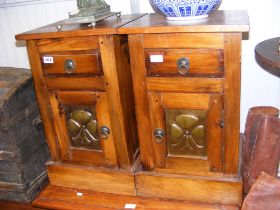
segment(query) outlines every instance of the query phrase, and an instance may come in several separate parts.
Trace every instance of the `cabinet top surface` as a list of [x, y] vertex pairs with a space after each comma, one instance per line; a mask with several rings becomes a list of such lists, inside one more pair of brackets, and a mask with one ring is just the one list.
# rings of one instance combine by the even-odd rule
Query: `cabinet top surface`
[[94, 28], [89, 28], [87, 24], [79, 24], [63, 25], [61, 31], [58, 31], [57, 26], [60, 25], [61, 21], [30, 31], [15, 36], [17, 40], [26, 40], [52, 38], [61, 38], [77, 36], [105, 35], [112, 34], [125, 34], [148, 33], [164, 33], [197, 32], [249, 32], [249, 19], [247, 11], [241, 10], [230, 10], [226, 11], [218, 10], [211, 13], [208, 18], [192, 21], [169, 21], [163, 16], [157, 13], [147, 14], [140, 14], [122, 15], [119, 19], [115, 16], [106, 19], [97, 23]]
[[20, 34], [16, 35], [16, 39], [19, 40], [46, 39], [44, 38], [61, 38], [77, 36], [103, 35], [116, 34], [118, 33], [118, 28], [147, 14], [132, 14], [130, 15], [123, 15], [119, 18], [115, 16], [110, 17], [96, 23], [96, 26], [92, 28], [89, 27], [88, 24], [72, 24], [62, 25], [62, 30], [58, 32], [57, 26], [61, 24], [64, 21], [61, 21], [33, 30]]
[[148, 33], [161, 33], [200, 32], [249, 32], [249, 19], [247, 11], [241, 10], [216, 10], [211, 13], [208, 18], [198, 20], [188, 21], [173, 21], [167, 20], [164, 16], [155, 13], [146, 15], [141, 18], [122, 26], [119, 30], [119, 34], [125, 34]]

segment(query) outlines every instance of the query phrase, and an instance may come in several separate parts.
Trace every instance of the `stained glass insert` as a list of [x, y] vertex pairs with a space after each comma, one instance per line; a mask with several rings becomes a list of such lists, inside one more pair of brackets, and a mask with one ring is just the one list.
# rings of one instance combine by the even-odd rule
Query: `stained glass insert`
[[166, 109], [166, 120], [167, 138], [168, 154], [169, 156], [186, 157], [198, 157], [205, 158], [207, 155], [206, 122], [207, 118], [207, 110], [175, 109]]
[[71, 140], [71, 146], [73, 147], [80, 148], [84, 148], [94, 150], [99, 150], [101, 149], [100, 144], [100, 139], [98, 133], [98, 124], [96, 116], [96, 111], [95, 107], [81, 106], [66, 106], [65, 109], [67, 117], [67, 128], [69, 136]]

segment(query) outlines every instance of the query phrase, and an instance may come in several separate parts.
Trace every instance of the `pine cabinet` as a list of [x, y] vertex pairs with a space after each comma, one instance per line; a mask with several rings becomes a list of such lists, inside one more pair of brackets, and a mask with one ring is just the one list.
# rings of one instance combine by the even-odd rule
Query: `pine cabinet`
[[[248, 14], [244, 11], [215, 11], [206, 19], [193, 22], [173, 22], [158, 14], [126, 15], [119, 18], [112, 17], [97, 23], [94, 29], [84, 25], [66, 26], [58, 32], [55, 24], [16, 36], [20, 39], [27, 40], [27, 44], [37, 96], [52, 159], [47, 165], [50, 185], [35, 202], [40, 207], [55, 207], [58, 202], [62, 205], [71, 201], [76, 208], [80, 208], [80, 199], [72, 195], [74, 191], [85, 190], [85, 208], [92, 209], [102, 207], [124, 208], [123, 202], [134, 201], [143, 207], [144, 199], [172, 199], [187, 202], [189, 207], [213, 209], [236, 209], [242, 203], [242, 178], [240, 172], [242, 161], [241, 155], [240, 124], [241, 41], [243, 34], [249, 31]], [[118, 194], [118, 201], [112, 205], [111, 195], [101, 193]], [[95, 196], [90, 191], [98, 192], [96, 202], [90, 200]], [[54, 195], [57, 188], [64, 192], [60, 195]]]
[[61, 31], [57, 29], [57, 23], [32, 31], [18, 35], [18, 39], [27, 40], [27, 46], [38, 100], [51, 156], [51, 161], [47, 162], [48, 176], [52, 185], [104, 192], [117, 193], [128, 195], [135, 195], [134, 169], [138, 163], [139, 150], [135, 114], [135, 109], [129, 60], [128, 39], [127, 35], [117, 35], [117, 28], [126, 23], [138, 18], [143, 15], [128, 15], [121, 18], [111, 17], [101, 22], [94, 28], [82, 24], [64, 25]]
[[[163, 16], [156, 14], [150, 14], [121, 27], [119, 32], [129, 34], [129, 44], [137, 123], [139, 133], [139, 139], [141, 162], [141, 167], [136, 173], [136, 187], [138, 195], [199, 201], [214, 203], [235, 204], [240, 204], [242, 199], [242, 183], [240, 173], [241, 160], [240, 151], [241, 144], [239, 131], [240, 127], [240, 93], [241, 47], [242, 33], [248, 31], [248, 21], [246, 13], [241, 11], [233, 12], [216, 11], [212, 13], [210, 17], [197, 23], [168, 21]], [[234, 16], [238, 16], [240, 20], [236, 20]], [[195, 188], [195, 193], [191, 191]]]

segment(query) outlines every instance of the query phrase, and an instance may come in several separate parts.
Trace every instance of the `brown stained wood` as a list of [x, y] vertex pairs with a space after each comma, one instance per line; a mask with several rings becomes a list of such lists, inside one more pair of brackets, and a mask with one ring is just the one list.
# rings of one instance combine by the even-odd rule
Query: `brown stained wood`
[[156, 48], [154, 49], [163, 48], [168, 48], [166, 49], [173, 48], [195, 48], [193, 49], [202, 48], [212, 48], [223, 49], [223, 34], [221, 33], [213, 33], [213, 35], [209, 36], [209, 34], [205, 33], [177, 33], [174, 31], [173, 33], [165, 34], [144, 34], [143, 37], [143, 42], [144, 48]]
[[47, 209], [37, 208], [32, 206], [31, 203], [24, 203], [16, 202], [6, 201], [2, 200], [4, 201], [0, 201], [0, 204], [1, 210], [45, 210]]
[[[166, 145], [166, 138], [163, 139], [164, 144], [154, 145], [154, 156], [158, 158], [160, 157], [160, 161], [166, 163], [166, 169], [158, 170], [156, 171], [162, 171], [170, 173], [177, 173], [201, 175], [209, 175], [213, 176], [218, 172], [222, 172], [222, 139], [220, 123], [222, 119], [222, 104], [221, 95], [196, 94], [188, 93], [149, 93], [150, 111], [151, 120], [153, 129], [160, 128], [165, 130], [165, 116], [163, 108], [170, 109], [180, 109], [184, 110], [188, 109], [195, 110], [204, 110], [208, 111], [207, 118], [206, 132], [207, 150], [207, 157], [201, 159], [188, 156], [184, 157], [177, 157], [174, 155], [169, 156], [167, 153]], [[218, 177], [221, 174], [216, 174]]]
[[79, 24], [63, 25], [62, 31], [57, 31], [57, 25], [61, 24], [62, 21], [57, 22], [37, 29], [20, 34], [16, 35], [16, 40], [27, 40], [55, 38], [74, 37], [79, 37], [97, 35], [116, 34], [118, 33], [117, 28], [118, 28], [134, 20], [146, 15], [146, 13], [141, 14], [135, 14], [123, 15], [119, 18], [115, 16], [109, 17], [102, 21], [97, 22], [96, 26], [93, 28], [87, 26], [87, 24]]
[[51, 53], [55, 52], [68, 51], [87, 50], [97, 49], [99, 48], [98, 37], [96, 36], [90, 36], [86, 37], [78, 37], [58, 39], [59, 38], [53, 39], [46, 39], [40, 40], [37, 42], [37, 46], [40, 54]]
[[[132, 85], [130, 81], [129, 64], [127, 58], [124, 57], [127, 50], [127, 48], [123, 49], [121, 48], [124, 47], [121, 42], [126, 41], [117, 36], [100, 36], [99, 38], [100, 48], [102, 60], [108, 62], [103, 62], [103, 67], [105, 84], [105, 88], [107, 93], [109, 110], [112, 126], [112, 130], [113, 136], [115, 140], [115, 146], [118, 157], [118, 164], [122, 167], [127, 169], [131, 167], [133, 163], [133, 158], [135, 151], [132, 146], [136, 139], [136, 135], [133, 135], [132, 131], [133, 132], [137, 133], [135, 126], [135, 120], [133, 120], [133, 100], [133, 95], [131, 91]], [[128, 90], [127, 94], [123, 93]], [[128, 89], [120, 89], [122, 87]], [[122, 64], [121, 62], [126, 62]], [[133, 129], [130, 131], [128, 130]]]
[[241, 66], [241, 38], [242, 34], [240, 33], [224, 34], [225, 38], [225, 67], [226, 71], [225, 76], [225, 81], [224, 110], [225, 108], [224, 119], [225, 126], [224, 133], [224, 142], [225, 146], [224, 151], [224, 173], [235, 174], [238, 172], [238, 168], [239, 160], [238, 162], [239, 149], [240, 111], [240, 90], [241, 74], [240, 70]]
[[86, 90], [90, 90], [105, 91], [105, 86], [103, 77], [45, 77], [45, 83], [47, 87], [48, 90], [58, 90], [73, 91]]
[[223, 177], [223, 173], [214, 173], [210, 171], [210, 164], [207, 160], [199, 159], [195, 159], [195, 160], [178, 157], [171, 157], [166, 159], [166, 168], [155, 169], [156, 172], [174, 174], [181, 174], [199, 176], [219, 177]]
[[209, 106], [209, 94], [204, 94], [184, 93], [162, 93], [161, 96], [161, 101], [162, 105], [164, 108], [177, 109], [205, 109], [207, 110]]
[[[150, 76], [154, 75], [159, 76], [164, 76], [168, 75], [177, 76], [197, 76], [195, 75], [204, 76], [222, 76], [223, 70], [223, 58], [220, 56], [221, 52], [220, 50], [194, 49], [145, 49], [145, 55], [147, 74]], [[187, 58], [189, 60], [190, 64], [189, 68], [187, 73], [183, 75], [179, 73], [177, 61], [183, 58]], [[163, 62], [152, 62], [150, 57], [156, 55], [161, 55], [163, 59]]]
[[51, 114], [49, 108], [47, 92], [46, 86], [43, 75], [40, 62], [40, 58], [36, 46], [36, 42], [31, 40], [27, 42], [27, 46], [33, 78], [37, 97], [40, 111], [41, 115], [43, 121], [46, 138], [50, 151], [51, 158], [55, 161], [59, 161], [61, 158], [61, 156], [58, 143], [57, 138], [55, 134], [51, 117]]
[[[166, 199], [157, 199], [141, 197], [110, 194], [84, 190], [76, 190], [78, 189], [60, 187], [52, 185], [48, 185], [42, 192], [33, 203], [33, 205], [38, 206], [42, 206], [46, 208], [57, 209], [80, 210], [80, 209], [87, 210], [98, 210], [103, 209], [111, 210], [109, 209], [116, 210], [125, 209], [125, 204], [136, 204], [136, 209], [143, 210], [208, 210], [236, 210], [240, 209], [236, 206], [216, 204], [198, 203], [185, 201], [181, 201]], [[83, 193], [82, 198], [77, 196], [77, 192]]]
[[68, 149], [69, 153], [69, 157], [65, 158], [63, 162], [71, 164], [88, 165], [92, 165], [97, 166], [95, 167], [101, 166], [101, 167], [108, 164], [108, 166], [113, 165], [113, 166], [115, 165], [114, 163], [110, 164], [110, 161], [105, 161], [104, 158], [104, 153], [101, 151], [89, 151], [85, 149], [80, 149], [73, 147], [75, 148]]
[[123, 170], [115, 168], [112, 169], [103, 167], [103, 168], [88, 166], [84, 166], [69, 164], [50, 162], [47, 166], [48, 173], [51, 185], [55, 185], [65, 187], [75, 188], [80, 189], [91, 190], [99, 192], [103, 192], [119, 194], [126, 195], [135, 195], [135, 190], [134, 177], [133, 173], [132, 173], [127, 170]]
[[67, 130], [65, 125], [66, 119], [66, 117], [62, 111], [63, 110], [60, 110], [61, 105], [58, 100], [55, 92], [48, 92], [48, 100], [50, 105], [52, 116], [52, 121], [55, 132], [56, 135], [60, 146], [60, 150], [62, 158], [62, 160], [70, 160], [70, 155], [69, 151], [71, 148], [71, 143], [69, 140], [69, 138]]
[[223, 155], [222, 151], [224, 146], [223, 137], [223, 128], [221, 127], [221, 123], [223, 123], [223, 103], [222, 96], [220, 95], [211, 95], [210, 98], [209, 103], [209, 107], [207, 125], [207, 138], [208, 144], [207, 153], [210, 166], [210, 171], [215, 172], [223, 172]]
[[190, 23], [182, 22], [183, 23], [178, 22], [174, 24], [173, 21], [169, 21], [163, 16], [159, 14], [149, 14], [140, 19], [134, 21], [123, 26], [118, 30], [119, 34], [126, 34], [165, 33], [202, 32], [212, 32], [249, 32], [249, 19], [247, 11], [243, 10], [225, 10], [227, 11], [220, 10], [216, 10], [211, 13], [208, 18], [202, 20], [198, 22], [194, 21]]
[[[101, 75], [102, 73], [102, 67], [101, 60], [99, 56], [99, 53], [97, 52], [92, 51], [92, 52], [85, 53], [78, 51], [78, 54], [71, 54], [67, 52], [60, 54], [55, 53], [53, 54], [47, 54], [41, 55], [41, 57], [42, 67], [45, 75], [50, 75], [54, 74], [61, 75], [65, 75], [86, 74], [90, 74]], [[67, 60], [70, 60], [74, 62], [75, 66], [75, 70], [71, 73], [66, 71], [65, 69], [65, 65]], [[52, 57], [54, 62], [50, 64], [51, 63], [44, 63], [43, 59], [45, 58], [43, 57]]]
[[163, 198], [183, 200], [188, 200], [197, 202], [214, 203], [234, 205], [241, 205], [242, 199], [242, 182], [240, 179], [226, 178], [196, 177], [181, 175], [170, 174], [150, 172], [137, 172], [136, 175], [136, 183], [137, 195], [142, 196], [157, 198]]
[[116, 165], [117, 162], [114, 145], [114, 140], [112, 135], [109, 135], [108, 139], [105, 140], [101, 139], [100, 142], [101, 150], [92, 150], [80, 148], [73, 147], [71, 144], [71, 140], [68, 133], [67, 127], [67, 123], [66, 114], [67, 116], [66, 110], [62, 107], [69, 105], [87, 105], [92, 107], [96, 105], [96, 115], [99, 129], [102, 126], [107, 126], [111, 131], [112, 129], [108, 108], [108, 102], [106, 94], [101, 92], [96, 93], [94, 92], [61, 91], [59, 92], [50, 92], [49, 94], [50, 98], [49, 99], [52, 110], [54, 126], [61, 147], [62, 159], [67, 162], [73, 162], [81, 164], [92, 164], [97, 166], [104, 165]]
[[[149, 109], [151, 124], [151, 128], [153, 132], [157, 129], [161, 129], [165, 131], [165, 115], [164, 110], [161, 104], [161, 94], [159, 93], [148, 93]], [[167, 146], [167, 142], [166, 135], [162, 138], [162, 143], [157, 143], [155, 138], [153, 136], [152, 141], [153, 148], [154, 163], [156, 168], [164, 168], [166, 164]]]
[[[108, 100], [107, 94], [103, 92], [98, 92], [97, 95], [96, 111], [96, 115], [98, 123], [98, 127], [100, 128], [102, 126], [107, 126], [110, 130], [114, 129], [112, 126], [109, 113]], [[103, 151], [104, 160], [102, 161], [106, 164], [111, 165], [117, 165], [117, 158], [115, 149], [114, 138], [112, 134], [110, 134], [106, 140], [101, 140], [101, 147]], [[85, 155], [85, 158], [90, 158]]]
[[255, 54], [258, 62], [264, 69], [273, 74], [279, 77], [280, 77], [280, 58], [279, 45], [280, 37], [276, 37], [271, 39], [265, 40], [256, 45], [255, 50]]
[[[91, 105], [96, 103], [97, 101], [97, 93], [95, 92], [87, 92], [69, 91], [58, 91], [60, 92], [56, 92], [57, 99], [63, 104], [74, 105]], [[79, 98], [79, 100], [76, 99]]]
[[195, 78], [197, 77], [191, 78], [165, 77], [147, 77], [146, 81], [147, 83], [147, 90], [150, 91], [164, 91], [173, 92], [200, 93], [223, 93], [224, 89], [223, 85], [224, 79], [220, 78]]
[[124, 117], [123, 118], [123, 123], [126, 128], [127, 139], [126, 140], [128, 144], [133, 155], [134, 160], [138, 160], [139, 150], [139, 146], [137, 126], [135, 112], [135, 105], [133, 89], [132, 78], [130, 64], [129, 50], [128, 41], [128, 36], [118, 36], [119, 40], [115, 42], [115, 47], [116, 45], [115, 51], [118, 68], [119, 86], [121, 87], [121, 91], [120, 98], [121, 98]]
[[143, 37], [140, 35], [129, 35], [129, 46], [130, 52], [131, 68], [133, 84], [137, 121], [138, 132], [139, 140], [141, 163], [146, 170], [150, 170], [154, 168], [154, 162], [152, 140], [151, 136], [152, 132], [152, 129], [150, 125], [150, 121], [149, 106], [147, 91], [146, 76], [145, 64], [144, 63], [145, 57], [143, 49]]

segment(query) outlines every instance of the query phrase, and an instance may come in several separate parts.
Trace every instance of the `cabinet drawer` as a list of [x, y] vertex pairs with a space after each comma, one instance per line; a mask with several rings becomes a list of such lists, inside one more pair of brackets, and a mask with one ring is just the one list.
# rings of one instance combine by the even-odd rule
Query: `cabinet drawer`
[[219, 77], [223, 76], [223, 71], [224, 61], [223, 50], [219, 49], [145, 49], [145, 62], [147, 73], [146, 71], [147, 76], [200, 76], [215, 77]]
[[60, 75], [91, 74], [95, 74], [99, 75], [102, 74], [102, 64], [100, 55], [99, 50], [92, 50], [90, 51], [72, 51], [62, 52], [50, 54], [45, 54], [41, 55], [41, 59], [42, 67], [45, 77], [46, 76], [54, 74]]

